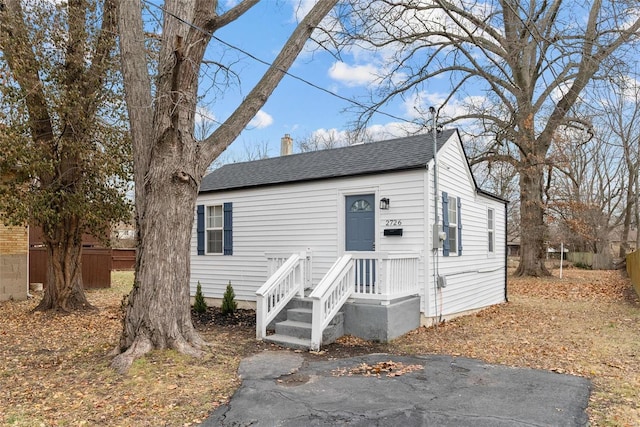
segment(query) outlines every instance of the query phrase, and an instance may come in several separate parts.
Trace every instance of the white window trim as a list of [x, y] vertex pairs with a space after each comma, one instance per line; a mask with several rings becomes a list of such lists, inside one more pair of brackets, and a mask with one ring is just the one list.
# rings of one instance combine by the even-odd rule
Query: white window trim
[[[216, 204], [205, 205], [205, 255], [224, 255], [224, 205], [221, 203], [214, 203]], [[220, 252], [209, 252], [209, 231], [220, 231], [221, 239], [221, 248]], [[209, 227], [209, 209], [215, 207], [219, 207], [220, 211], [221, 225], [218, 227]]]
[[[447, 237], [449, 240], [449, 256], [458, 256], [458, 246], [459, 242], [458, 229], [458, 197], [448, 195], [448, 220], [449, 234]], [[452, 233], [455, 234], [454, 244], [452, 245], [451, 237]], [[451, 213], [452, 211], [452, 206], [453, 206], [455, 213], [453, 220], [453, 222]]]
[[[487, 236], [488, 240], [487, 245], [488, 243], [487, 249], [489, 255], [493, 255], [496, 253], [495, 240], [495, 223], [496, 219], [495, 214], [495, 209], [491, 208], [487, 208]], [[491, 225], [490, 223], [491, 220]]]

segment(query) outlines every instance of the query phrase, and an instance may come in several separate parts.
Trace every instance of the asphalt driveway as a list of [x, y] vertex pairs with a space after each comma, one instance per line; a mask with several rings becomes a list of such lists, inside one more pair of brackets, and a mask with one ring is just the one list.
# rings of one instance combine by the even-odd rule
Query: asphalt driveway
[[243, 360], [239, 368], [242, 384], [228, 404], [218, 408], [202, 425], [208, 426], [493, 426], [584, 426], [589, 422], [586, 413], [591, 385], [585, 378], [539, 370], [490, 365], [478, 360], [439, 355], [409, 357], [386, 354], [374, 354], [344, 359], [307, 362], [302, 354], [285, 351], [266, 351]]

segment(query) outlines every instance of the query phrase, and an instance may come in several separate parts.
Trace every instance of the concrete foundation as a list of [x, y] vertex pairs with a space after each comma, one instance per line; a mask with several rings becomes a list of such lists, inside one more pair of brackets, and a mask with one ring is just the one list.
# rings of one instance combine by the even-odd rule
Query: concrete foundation
[[393, 301], [389, 305], [374, 304], [367, 302], [348, 302], [343, 306], [344, 318], [344, 334], [351, 335], [367, 340], [373, 340], [383, 342], [387, 342], [408, 332], [420, 326], [420, 296], [413, 296]]
[[493, 303], [491, 305], [450, 314], [440, 316], [436, 317], [426, 317], [423, 312], [421, 315], [420, 324], [421, 326], [430, 327], [440, 324], [440, 323], [449, 321], [459, 317], [475, 314], [489, 307], [493, 306]]

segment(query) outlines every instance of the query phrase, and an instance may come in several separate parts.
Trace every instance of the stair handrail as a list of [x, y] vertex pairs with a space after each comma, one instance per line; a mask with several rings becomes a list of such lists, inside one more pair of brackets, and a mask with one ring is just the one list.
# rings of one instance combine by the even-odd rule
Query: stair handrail
[[324, 330], [336, 315], [353, 292], [354, 287], [353, 280], [353, 271], [354, 267], [351, 254], [345, 254], [336, 261], [309, 296], [312, 301], [312, 332], [310, 348], [313, 351], [318, 351], [322, 341], [322, 334]]
[[305, 267], [306, 255], [303, 253], [294, 253], [278, 268], [256, 292], [256, 339], [264, 339], [266, 336], [266, 329], [268, 325], [288, 303], [291, 299], [297, 295], [301, 297], [304, 296], [305, 272]]

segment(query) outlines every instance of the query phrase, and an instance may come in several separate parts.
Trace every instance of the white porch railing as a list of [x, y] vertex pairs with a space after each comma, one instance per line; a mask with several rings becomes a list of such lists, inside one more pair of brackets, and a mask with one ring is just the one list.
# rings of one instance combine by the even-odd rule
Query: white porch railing
[[[265, 254], [267, 261], [267, 278], [271, 277], [290, 257], [292, 253], [290, 252], [271, 252]], [[312, 253], [310, 249], [299, 252], [299, 253], [304, 263], [304, 288], [306, 289], [312, 287]]]
[[311, 350], [319, 350], [322, 340], [322, 333], [327, 326], [353, 292], [354, 265], [351, 254], [345, 254], [334, 263], [318, 285], [309, 296], [313, 303], [312, 310], [312, 323]]
[[[318, 350], [321, 344], [323, 331], [349, 298], [372, 300], [376, 300], [383, 304], [389, 304], [392, 300], [419, 293], [418, 274], [420, 255], [415, 253], [360, 252], [349, 252], [338, 259], [308, 297], [313, 301], [311, 350]], [[262, 287], [257, 291], [257, 339], [266, 337], [266, 327], [295, 295], [303, 296], [304, 288], [309, 286], [311, 274], [310, 256], [303, 252], [292, 255], [283, 262], [284, 257], [268, 256], [271, 270], [277, 265], [281, 265]]]
[[267, 326], [287, 304], [294, 296], [304, 296], [304, 289], [307, 276], [305, 270], [306, 265], [309, 261], [305, 252], [302, 253], [290, 255], [268, 279], [259, 289], [256, 293], [257, 297], [256, 306], [256, 339], [262, 339], [266, 337], [266, 330]]
[[354, 279], [354, 298], [379, 300], [383, 305], [395, 299], [419, 293], [418, 280], [419, 254], [415, 253], [361, 252], [350, 252], [355, 266]]

